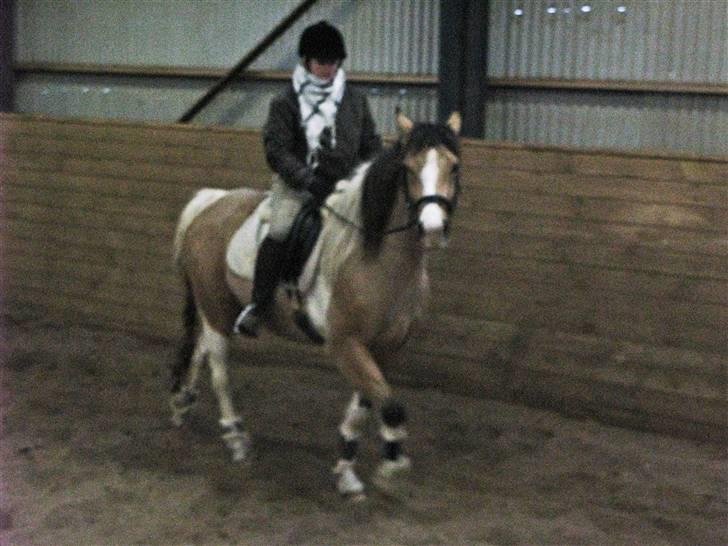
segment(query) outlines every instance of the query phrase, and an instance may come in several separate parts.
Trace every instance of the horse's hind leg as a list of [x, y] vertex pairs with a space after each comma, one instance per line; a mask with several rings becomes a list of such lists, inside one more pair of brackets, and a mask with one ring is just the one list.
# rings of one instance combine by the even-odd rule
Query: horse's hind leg
[[185, 417], [196, 404], [198, 398], [197, 383], [200, 369], [206, 355], [197, 330], [198, 322], [197, 310], [192, 293], [188, 285], [186, 304], [184, 314], [184, 337], [178, 353], [177, 364], [172, 368], [173, 383], [170, 404], [172, 411], [172, 422], [178, 427], [182, 425]]
[[220, 409], [220, 418], [219, 422], [223, 431], [222, 437], [228, 447], [231, 451], [233, 460], [237, 462], [245, 460], [249, 450], [250, 444], [250, 437], [244, 430], [241, 419], [234, 407], [230, 391], [227, 366], [227, 358], [229, 350], [229, 342], [227, 337], [214, 329], [203, 318], [202, 341], [205, 345], [211, 372], [212, 386], [217, 396]]
[[345, 413], [344, 419], [339, 428], [341, 448], [341, 454], [334, 471], [337, 481], [337, 489], [343, 495], [359, 495], [363, 493], [364, 486], [355, 473], [354, 466], [359, 442], [369, 416], [372, 405], [369, 400], [361, 397], [359, 393], [354, 393]]
[[180, 379], [180, 383], [174, 387], [170, 405], [173, 413], [172, 418], [173, 424], [178, 427], [183, 424], [186, 416], [196, 405], [198, 400], [199, 394], [197, 387], [200, 369], [206, 356], [202, 345], [197, 343], [193, 353], [189, 358], [190, 360], [189, 368], [184, 377]]

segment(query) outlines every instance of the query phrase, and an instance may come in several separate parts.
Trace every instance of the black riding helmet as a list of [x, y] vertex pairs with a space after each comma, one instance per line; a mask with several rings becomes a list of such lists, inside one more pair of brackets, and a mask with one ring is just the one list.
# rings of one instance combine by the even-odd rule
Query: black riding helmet
[[342, 35], [336, 28], [324, 20], [317, 23], [306, 28], [303, 32], [300, 39], [298, 51], [299, 56], [306, 59], [329, 60], [341, 60], [346, 59], [347, 55]]

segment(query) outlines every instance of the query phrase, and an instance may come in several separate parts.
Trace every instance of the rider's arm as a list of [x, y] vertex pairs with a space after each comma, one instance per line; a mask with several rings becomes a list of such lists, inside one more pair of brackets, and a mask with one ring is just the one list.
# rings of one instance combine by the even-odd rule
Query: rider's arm
[[302, 146], [305, 154], [305, 143], [297, 142], [297, 129], [299, 124], [298, 113], [285, 98], [280, 97], [273, 100], [270, 106], [269, 115], [264, 128], [263, 137], [266, 158], [273, 171], [280, 175], [283, 180], [291, 187], [295, 189], [304, 189], [312, 174], [312, 170], [296, 153], [298, 148]]

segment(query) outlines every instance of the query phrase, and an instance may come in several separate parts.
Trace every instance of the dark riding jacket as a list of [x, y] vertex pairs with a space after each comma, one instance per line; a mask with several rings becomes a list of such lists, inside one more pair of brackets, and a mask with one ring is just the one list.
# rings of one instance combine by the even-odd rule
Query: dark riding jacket
[[[263, 138], [266, 157], [271, 168], [293, 189], [303, 189], [307, 172], [306, 158], [308, 153], [307, 142], [301, 116], [298, 98], [291, 85], [287, 90], [271, 102], [268, 118], [264, 127]], [[349, 159], [352, 166], [369, 159], [382, 148], [381, 138], [376, 132], [374, 123], [365, 94], [347, 85], [336, 115], [336, 149]]]

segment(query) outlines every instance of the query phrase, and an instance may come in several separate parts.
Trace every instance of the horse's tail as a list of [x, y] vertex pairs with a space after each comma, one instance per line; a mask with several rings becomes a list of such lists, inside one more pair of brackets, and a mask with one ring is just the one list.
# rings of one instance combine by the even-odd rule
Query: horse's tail
[[228, 193], [227, 190], [207, 188], [203, 188], [197, 192], [190, 202], [186, 205], [181, 214], [176, 228], [173, 249], [173, 253], [174, 263], [179, 265], [180, 257], [185, 234], [187, 230], [194, 220], [202, 211]]
[[183, 313], [183, 327], [184, 329], [182, 341], [179, 347], [176, 361], [171, 368], [172, 389], [172, 393], [176, 393], [180, 391], [183, 382], [191, 365], [191, 359], [195, 348], [196, 334], [198, 318], [193, 292], [190, 283], [186, 280], [185, 286], [186, 290], [185, 299], [185, 305]]

